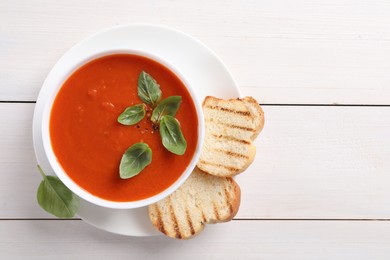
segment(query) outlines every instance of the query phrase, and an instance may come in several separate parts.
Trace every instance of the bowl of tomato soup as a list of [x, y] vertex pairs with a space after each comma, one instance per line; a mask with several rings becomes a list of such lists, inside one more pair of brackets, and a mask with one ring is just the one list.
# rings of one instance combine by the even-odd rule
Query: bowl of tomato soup
[[[167, 196], [177, 189], [190, 175], [198, 160], [203, 141], [204, 127], [202, 108], [191, 85], [180, 72], [166, 61], [151, 54], [133, 50], [111, 50], [80, 59], [78, 63], [65, 68], [57, 76], [57, 84], [52, 85], [52, 91], [43, 113], [42, 130], [44, 149], [51, 166], [56, 174], [67, 187], [80, 197], [94, 204], [105, 207], [123, 209], [142, 207], [153, 203]], [[161, 91], [161, 101], [171, 96], [181, 96], [180, 106], [174, 116], [186, 141], [186, 148], [184, 153], [180, 155], [170, 152], [163, 144], [159, 127], [151, 121], [154, 107], [143, 102], [138, 93], [141, 72], [145, 72], [157, 82]], [[140, 142], [146, 143], [151, 151], [151, 163], [134, 177], [123, 179], [118, 172], [123, 154], [134, 144]], [[125, 109], [144, 103], [145, 114], [143, 119], [133, 125], [124, 125], [118, 122], [118, 117]]]

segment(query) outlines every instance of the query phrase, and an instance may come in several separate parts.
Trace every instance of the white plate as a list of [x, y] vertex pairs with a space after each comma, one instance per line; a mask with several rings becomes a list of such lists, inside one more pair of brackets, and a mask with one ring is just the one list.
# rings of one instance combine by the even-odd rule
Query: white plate
[[[137, 24], [115, 27], [99, 32], [85, 39], [76, 45], [63, 55], [48, 74], [47, 78], [52, 77], [63, 64], [70, 64], [80, 55], [84, 56], [108, 49], [124, 49], [129, 48], [141, 50], [163, 58], [179, 70], [194, 88], [199, 99], [203, 100], [208, 94], [223, 98], [232, 98], [240, 96], [240, 92], [234, 79], [225, 65], [208, 47], [191, 36], [170, 28], [152, 25]], [[147, 207], [136, 209], [111, 209], [97, 206], [82, 200], [78, 212], [78, 216], [88, 223], [98, 228], [114, 233], [131, 236], [151, 236], [159, 234], [150, 223], [147, 213]], [[34, 111], [33, 132], [34, 148], [38, 162], [47, 174], [54, 174], [47, 160], [43, 147], [41, 130], [42, 112], [47, 100], [48, 90], [50, 86], [44, 83], [39, 95]]]

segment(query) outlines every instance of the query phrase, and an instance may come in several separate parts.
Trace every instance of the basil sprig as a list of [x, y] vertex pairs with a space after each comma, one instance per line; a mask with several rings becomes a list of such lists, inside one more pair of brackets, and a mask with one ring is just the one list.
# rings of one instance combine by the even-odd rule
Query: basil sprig
[[63, 184], [58, 177], [54, 176], [49, 176], [45, 175], [43, 171], [38, 164], [38, 169], [42, 175], [43, 179], [38, 188], [37, 193], [37, 199], [40, 206], [46, 211], [57, 217], [62, 218], [72, 218], [76, 213], [78, 209], [79, 205], [79, 197], [76, 195]]
[[136, 124], [142, 120], [145, 116], [146, 111], [145, 110], [145, 105], [143, 104], [140, 104], [129, 107], [127, 107], [118, 117], [117, 121], [122, 124], [125, 125], [132, 125]]
[[129, 148], [127, 150], [123, 155], [120, 164], [120, 177], [123, 179], [127, 179], [133, 177], [137, 175], [147, 166], [151, 163], [152, 159], [152, 151], [146, 143], [141, 142], [133, 145]]
[[138, 95], [142, 101], [154, 108], [160, 100], [161, 98], [162, 93], [159, 85], [156, 80], [147, 73], [144, 71], [142, 71], [139, 76], [138, 83]]
[[[160, 101], [162, 94], [160, 86], [152, 76], [144, 71], [139, 74], [138, 83], [138, 96], [143, 102], [153, 109], [151, 116], [148, 109], [148, 118], [151, 119], [153, 132], [159, 130], [163, 146], [169, 151], [177, 155], [183, 155], [187, 147], [187, 143], [180, 128], [180, 124], [178, 120], [174, 118], [179, 108], [182, 101], [182, 96], [171, 96]], [[127, 179], [137, 175], [152, 162], [152, 149], [145, 143], [141, 142], [133, 145], [123, 154], [119, 168], [120, 178]], [[146, 109], [144, 104], [141, 104], [126, 108], [124, 112], [118, 116], [118, 122], [125, 125], [133, 125], [138, 123], [145, 117]]]
[[175, 116], [178, 109], [179, 109], [182, 98], [181, 96], [171, 96], [161, 101], [153, 111], [151, 118], [152, 123], [158, 123], [163, 116], [166, 115]]
[[166, 116], [163, 116], [160, 122], [160, 133], [164, 147], [169, 151], [175, 154], [179, 155], [183, 155], [186, 151], [187, 143], [184, 137], [180, 128], [180, 125], [177, 119], [169, 115], [164, 115]]

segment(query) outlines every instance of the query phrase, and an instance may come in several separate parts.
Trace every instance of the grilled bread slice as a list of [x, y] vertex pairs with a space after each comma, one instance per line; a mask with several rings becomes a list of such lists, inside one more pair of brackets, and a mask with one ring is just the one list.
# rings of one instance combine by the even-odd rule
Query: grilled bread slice
[[203, 109], [205, 121], [205, 139], [200, 158], [197, 165], [202, 170], [210, 174], [217, 176], [226, 177], [233, 176], [242, 172], [253, 162], [256, 152], [256, 148], [252, 142], [258, 135], [263, 128], [264, 124], [264, 114], [258, 102], [253, 97], [246, 97], [242, 99], [236, 99], [224, 100], [209, 96], [203, 101]]
[[225, 222], [231, 220], [237, 213], [240, 203], [240, 189], [237, 183], [231, 178], [226, 178], [216, 177], [203, 172], [196, 168], [181, 187], [169, 196], [162, 200], [149, 206], [149, 216], [154, 226], [161, 232], [170, 237], [180, 239], [187, 239], [196, 235], [202, 231], [206, 223], [212, 223]]

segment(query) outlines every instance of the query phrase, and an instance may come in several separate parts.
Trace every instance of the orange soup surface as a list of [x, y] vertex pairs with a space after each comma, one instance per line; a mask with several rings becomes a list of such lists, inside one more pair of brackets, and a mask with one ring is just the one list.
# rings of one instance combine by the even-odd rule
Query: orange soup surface
[[[197, 131], [198, 123], [194, 102], [186, 88], [176, 75], [159, 63], [141, 56], [126, 54], [116, 54], [102, 57], [88, 63], [75, 71], [65, 82], [59, 91], [53, 104], [50, 117], [50, 132], [51, 144], [58, 161], [69, 177], [82, 188], [94, 195], [107, 200], [120, 202], [141, 200], [160, 193], [176, 181], [188, 166], [195, 152], [198, 139]], [[123, 112], [126, 107], [142, 103], [137, 93], [138, 83], [138, 77], [141, 71], [146, 71], [159, 83], [162, 93], [161, 100], [173, 95], [182, 96], [182, 102], [175, 117], [179, 120], [183, 134], [187, 142], [187, 149], [184, 155], [176, 155], [167, 151], [161, 142], [160, 132], [153, 130], [151, 122], [147, 117], [137, 124], [132, 126], [125, 126], [117, 122], [117, 117]], [[146, 142], [152, 150], [152, 163], [136, 176], [129, 179], [121, 179], [119, 175], [119, 165], [123, 154], [129, 147], [138, 142]]]

